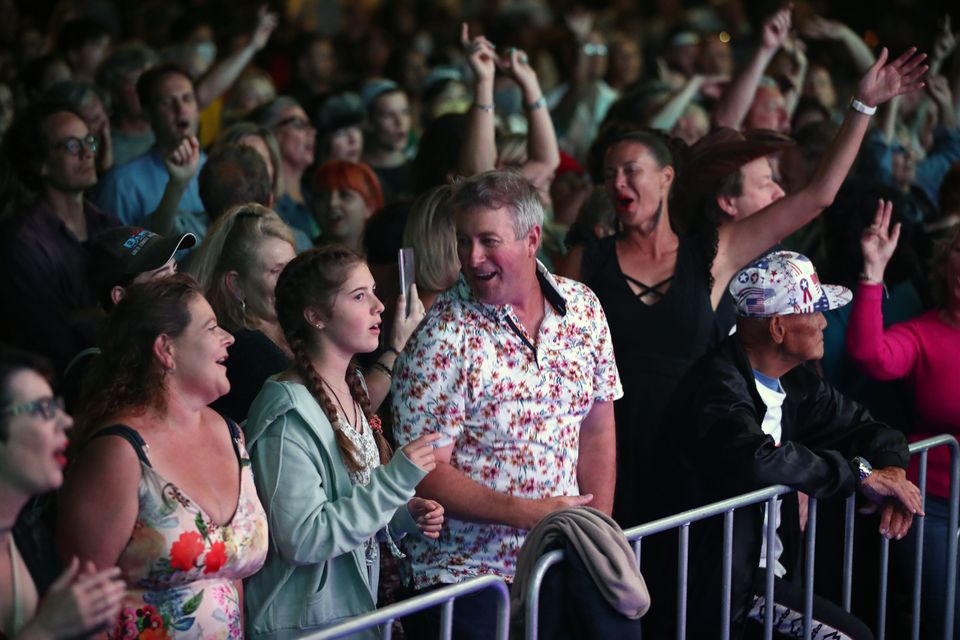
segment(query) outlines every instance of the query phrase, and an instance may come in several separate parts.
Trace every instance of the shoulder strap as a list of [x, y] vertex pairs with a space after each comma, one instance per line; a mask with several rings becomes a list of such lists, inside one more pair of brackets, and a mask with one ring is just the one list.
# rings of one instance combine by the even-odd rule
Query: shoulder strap
[[148, 447], [140, 434], [134, 429], [126, 425], [118, 424], [107, 427], [96, 432], [91, 439], [108, 436], [117, 436], [127, 441], [134, 449], [140, 461], [150, 467], [152, 466], [148, 459], [146, 451]]

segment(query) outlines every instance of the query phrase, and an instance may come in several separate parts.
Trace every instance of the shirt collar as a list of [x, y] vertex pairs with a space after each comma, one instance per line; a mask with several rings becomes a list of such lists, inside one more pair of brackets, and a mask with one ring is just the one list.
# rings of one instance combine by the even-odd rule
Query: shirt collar
[[[538, 259], [536, 263], [538, 285], [547, 301], [559, 315], [566, 316], [567, 302], [560, 292], [556, 279]], [[512, 306], [508, 304], [502, 305], [493, 305], [484, 303], [476, 299], [472, 290], [461, 272], [455, 285], [454, 290], [458, 298], [474, 305], [484, 313], [494, 319], [500, 319], [512, 313]]]

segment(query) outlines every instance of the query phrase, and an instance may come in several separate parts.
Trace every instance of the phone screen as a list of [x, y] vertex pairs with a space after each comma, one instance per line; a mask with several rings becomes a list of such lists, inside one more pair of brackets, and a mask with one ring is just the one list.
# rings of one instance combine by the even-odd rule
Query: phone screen
[[411, 288], [415, 281], [414, 258], [414, 252], [413, 248], [406, 247], [399, 250], [398, 256], [401, 290], [405, 298], [405, 315], [409, 317], [412, 301]]

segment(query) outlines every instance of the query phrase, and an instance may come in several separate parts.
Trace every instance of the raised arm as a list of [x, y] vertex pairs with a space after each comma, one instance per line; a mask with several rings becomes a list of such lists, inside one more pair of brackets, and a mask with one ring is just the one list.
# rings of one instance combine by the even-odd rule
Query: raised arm
[[[711, 270], [715, 280], [713, 295], [717, 301], [736, 271], [787, 236], [812, 220], [831, 203], [853, 164], [868, 126], [870, 116], [851, 108], [833, 141], [825, 153], [809, 184], [795, 193], [785, 196], [754, 215], [719, 228], [718, 253]], [[887, 64], [887, 51], [885, 47], [877, 61], [860, 81], [857, 96], [858, 101], [867, 107], [875, 107], [898, 95], [922, 88], [921, 78], [927, 69], [922, 63], [926, 56], [911, 48], [895, 60]]]
[[520, 169], [521, 173], [535, 185], [545, 184], [552, 176], [560, 161], [559, 149], [553, 123], [540, 86], [536, 72], [530, 64], [527, 54], [519, 49], [512, 49], [507, 54], [502, 66], [520, 86], [528, 119], [527, 160]]
[[859, 35], [846, 25], [840, 22], [826, 19], [819, 16], [812, 16], [801, 25], [801, 31], [805, 38], [820, 40], [828, 40], [840, 43], [845, 48], [853, 63], [858, 73], [863, 74], [875, 63], [876, 59], [871, 50]]
[[649, 119], [647, 126], [653, 129], [668, 132], [672, 130], [688, 105], [697, 95], [706, 80], [704, 76], [696, 74], [690, 77], [679, 91], [675, 92], [671, 98]]
[[763, 27], [761, 44], [724, 92], [714, 110], [713, 123], [716, 127], [728, 127], [739, 130], [753, 101], [764, 71], [773, 57], [784, 43], [790, 31], [792, 18], [792, 5], [781, 9], [767, 20]]
[[900, 223], [891, 226], [892, 203], [880, 199], [873, 224], [864, 231], [861, 239], [864, 267], [859, 286], [854, 298], [847, 334], [846, 344], [849, 355], [867, 374], [876, 379], [891, 380], [905, 376], [911, 371], [919, 353], [919, 346], [910, 333], [899, 331], [884, 332], [882, 309], [883, 284], [885, 269], [896, 248], [900, 231]]
[[468, 60], [475, 77], [474, 102], [468, 113], [465, 139], [461, 148], [459, 163], [460, 174], [467, 177], [494, 169], [496, 165], [497, 153], [495, 138], [495, 130], [493, 89], [496, 66], [496, 54], [494, 45], [483, 36], [469, 37], [468, 24], [462, 23], [461, 42], [468, 54]]
[[196, 91], [198, 106], [202, 109], [210, 104], [229, 89], [255, 55], [265, 46], [278, 23], [278, 15], [269, 11], [268, 5], [262, 5], [258, 10], [256, 27], [251, 35], [249, 43], [241, 49], [215, 64], [204, 77], [197, 82]]
[[164, 164], [168, 174], [168, 181], [156, 210], [148, 216], [145, 225], [151, 230], [161, 235], [170, 235], [176, 228], [176, 217], [180, 201], [188, 187], [191, 180], [198, 170], [200, 154], [199, 142], [195, 136], [184, 139], [176, 149], [164, 158]]

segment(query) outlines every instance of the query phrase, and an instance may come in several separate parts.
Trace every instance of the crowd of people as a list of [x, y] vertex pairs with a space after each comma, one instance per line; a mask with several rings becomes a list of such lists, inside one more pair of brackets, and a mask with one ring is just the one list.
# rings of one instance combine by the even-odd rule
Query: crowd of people
[[[770, 512], [760, 504], [736, 519], [731, 617], [735, 638], [755, 632], [767, 606], [776, 608], [776, 632], [790, 638], [802, 621], [802, 541], [809, 495], [829, 506], [857, 493], [864, 527], [893, 540], [894, 599], [922, 566], [923, 637], [947, 637], [945, 582], [951, 464], [945, 448], [931, 453], [924, 497], [906, 443], [942, 433], [960, 436], [960, 58], [950, 16], [927, 6], [905, 23], [812, 4], [660, 1], [656, 7], [577, 0], [481, 3], [404, 0], [361, 3], [306, 0], [278, 2], [50, 0], [29, 7], [0, 0], [0, 262], [8, 311], [0, 315], [0, 638], [288, 638], [310, 633], [392, 602], [488, 573], [513, 582], [530, 532], [569, 509], [618, 530], [774, 483], [796, 488]], [[714, 638], [720, 621], [719, 522], [692, 527], [688, 636]], [[651, 588], [647, 638], [675, 634], [675, 540], [652, 539], [641, 566]], [[818, 581], [815, 637], [872, 638], [875, 601], [844, 611]], [[497, 602], [482, 592], [455, 601], [452, 629], [456, 638], [491, 638]], [[411, 639], [436, 637], [447, 622], [436, 607], [404, 618], [398, 632]], [[765, 603], [762, 574], [773, 563], [776, 602]], [[874, 560], [859, 553], [855, 575], [872, 575]], [[918, 612], [890, 616], [891, 636]], [[401, 248], [413, 248], [413, 266], [397, 259]], [[759, 533], [773, 521], [772, 549]]]

